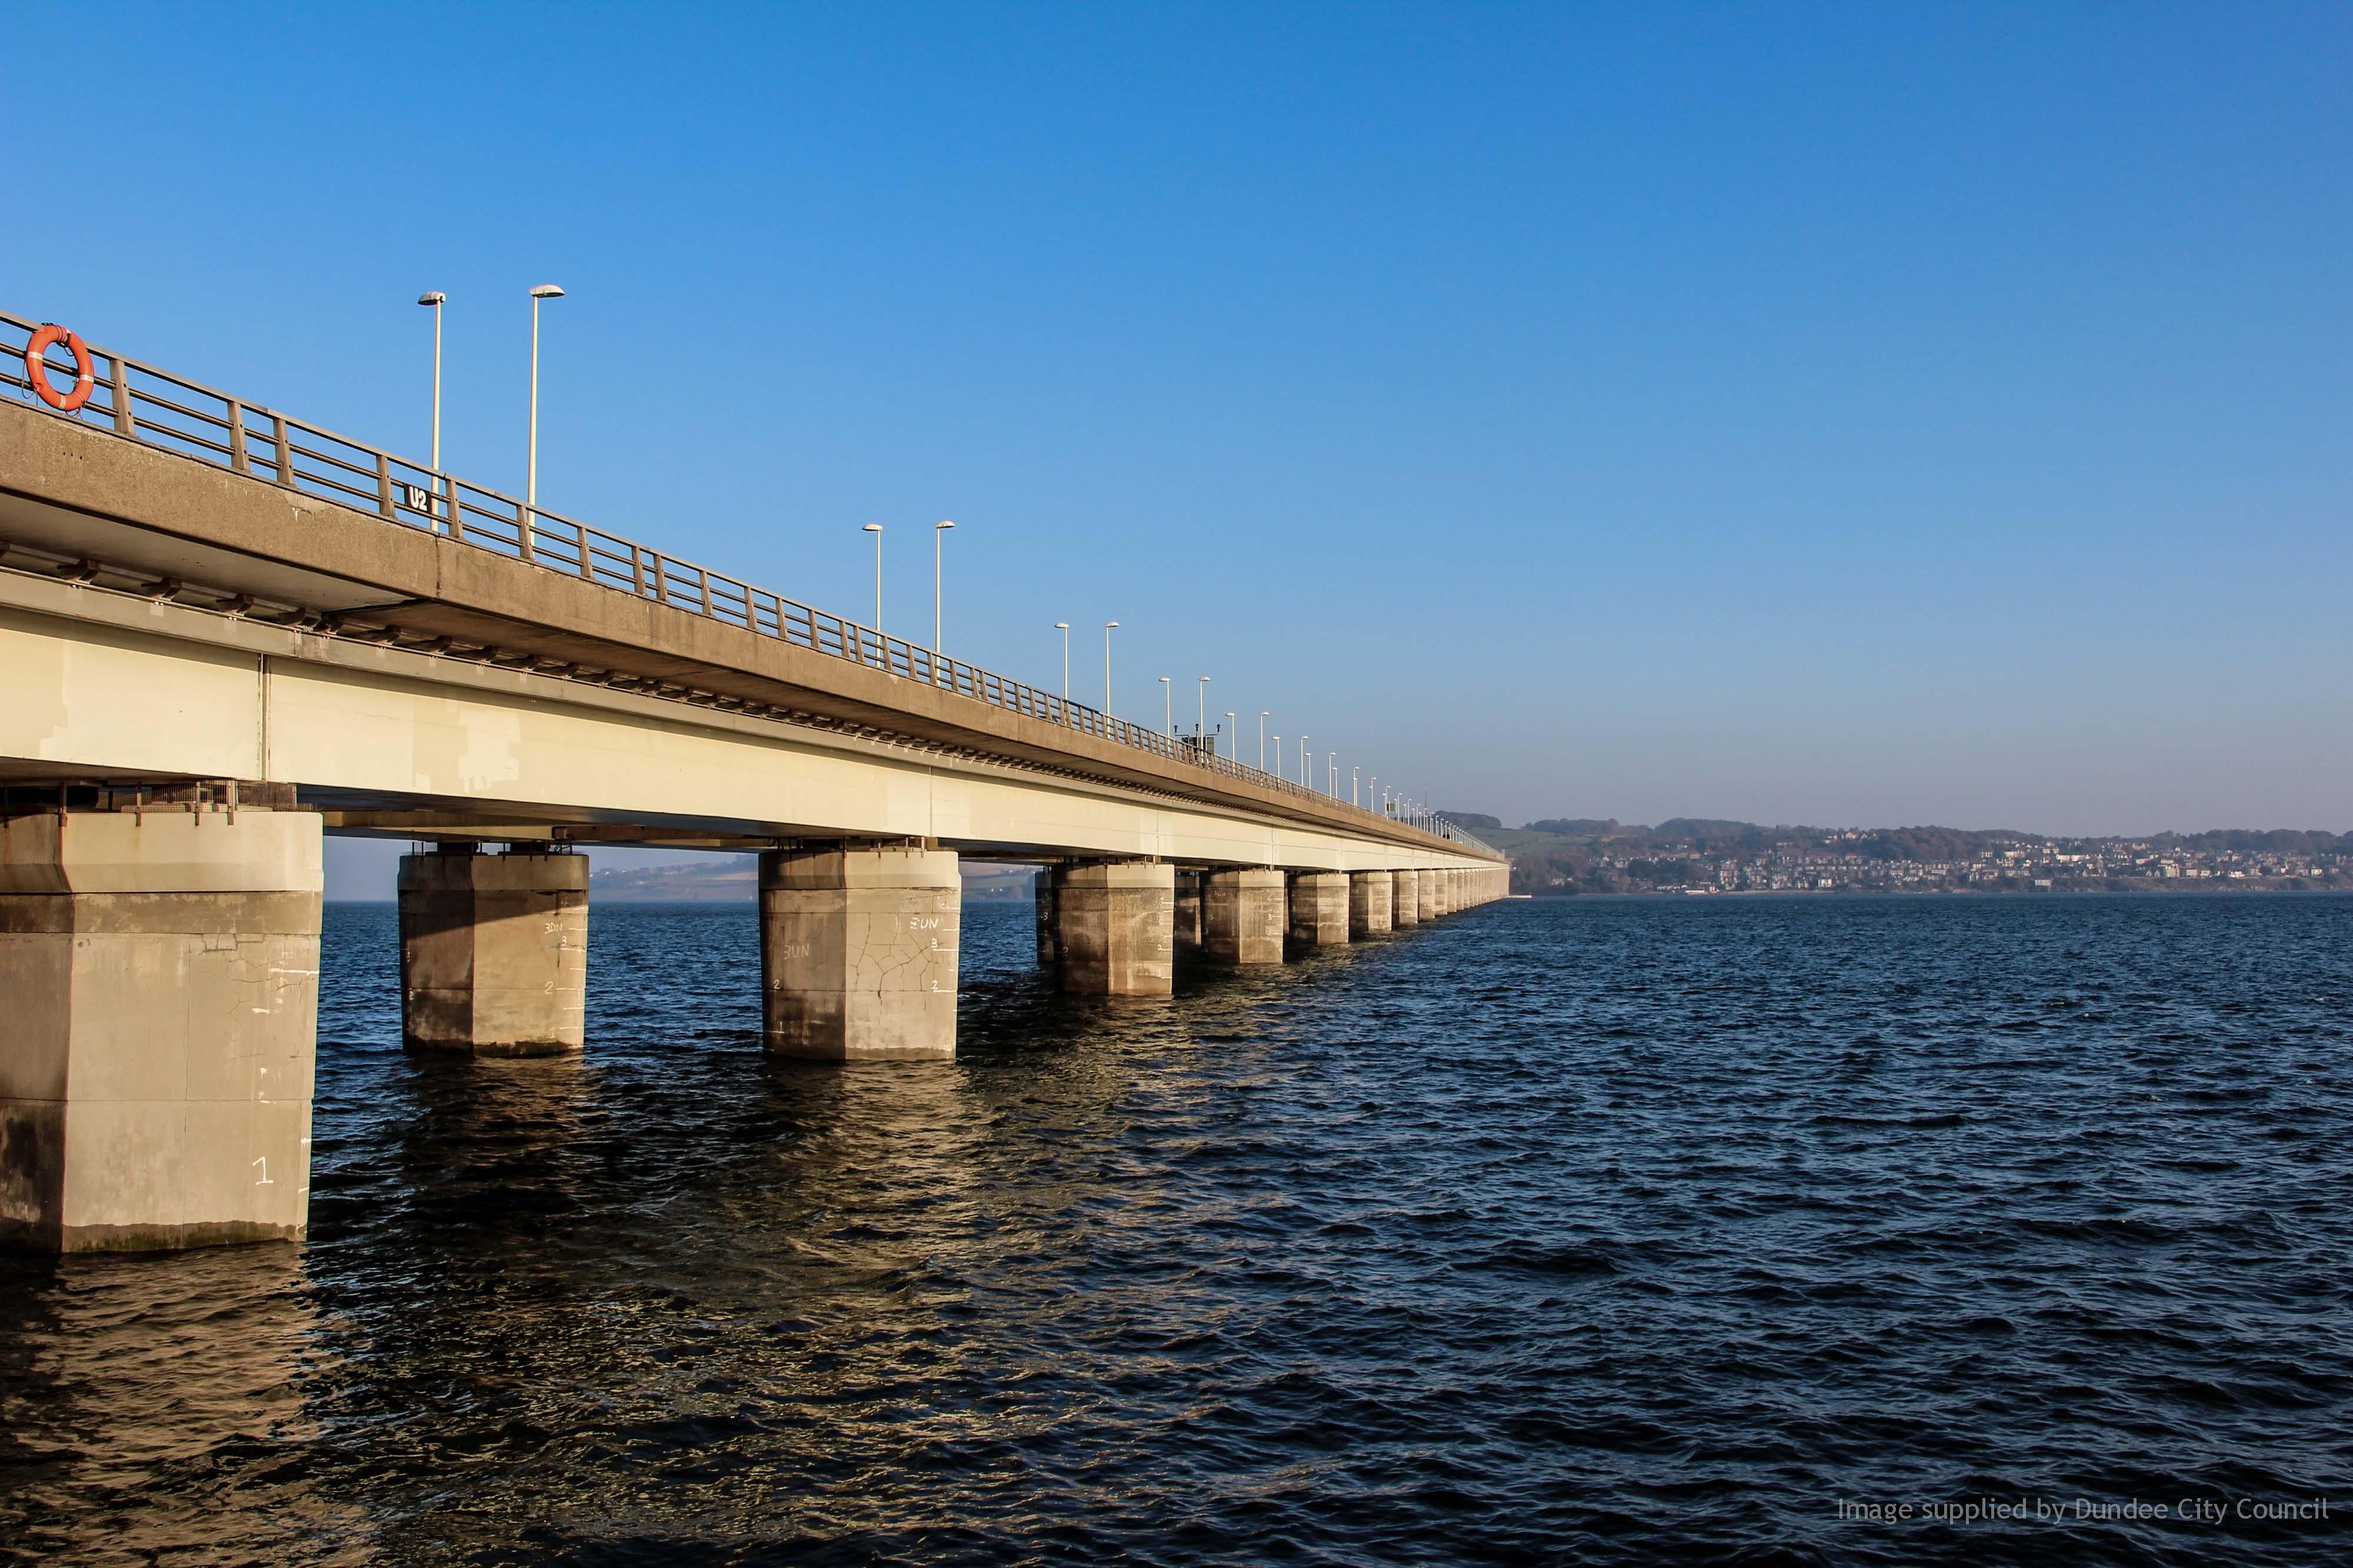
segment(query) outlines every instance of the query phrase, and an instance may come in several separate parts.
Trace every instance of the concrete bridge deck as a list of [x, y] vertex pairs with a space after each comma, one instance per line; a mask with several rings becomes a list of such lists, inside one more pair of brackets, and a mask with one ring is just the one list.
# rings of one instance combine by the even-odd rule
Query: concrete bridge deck
[[1166, 994], [1180, 943], [1222, 963], [1280, 963], [1286, 949], [1360, 939], [1503, 893], [1502, 858], [1447, 823], [1374, 813], [1103, 714], [110, 353], [100, 395], [79, 415], [0, 405], [0, 1234], [44, 1247], [153, 1246], [301, 1233], [323, 831], [431, 841], [401, 872], [405, 1031], [418, 1047], [496, 1052], [581, 1049], [587, 924], [585, 843], [761, 850], [764, 1014], [770, 1049], [833, 1059], [953, 1055], [959, 857], [1039, 861], [1040, 959], [1074, 992]]

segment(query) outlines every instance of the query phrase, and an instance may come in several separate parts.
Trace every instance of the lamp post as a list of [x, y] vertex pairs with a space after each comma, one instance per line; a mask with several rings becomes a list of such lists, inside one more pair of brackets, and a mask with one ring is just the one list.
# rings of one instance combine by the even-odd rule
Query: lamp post
[[1121, 624], [1114, 620], [1106, 622], [1104, 627], [1104, 692], [1103, 711], [1107, 720], [1112, 712], [1112, 687], [1111, 631]]
[[1211, 679], [1206, 676], [1197, 677], [1197, 735], [1206, 733], [1206, 686]]
[[[1236, 713], [1232, 710], [1229, 710], [1225, 715], [1229, 721], [1228, 729], [1236, 728]], [[1231, 760], [1238, 760], [1238, 733], [1233, 741], [1228, 743], [1235, 747], [1235, 753], [1229, 753]]]
[[543, 300], [564, 297], [564, 289], [552, 283], [532, 287], [532, 331], [529, 391], [529, 422], [525, 517], [522, 523], [524, 553], [527, 558], [532, 552], [532, 534], [535, 527], [537, 430], [539, 397], [539, 336], [540, 305]]
[[957, 526], [951, 521], [940, 521], [934, 526], [935, 557], [934, 632], [933, 649], [935, 654], [943, 649], [942, 632], [942, 552], [941, 543], [944, 531]]
[[1351, 782], [1351, 807], [1359, 805], [1358, 790], [1358, 778], [1359, 769], [1352, 766]]
[[1069, 700], [1070, 638], [1071, 623], [1058, 622], [1054, 626], [1062, 633], [1062, 673], [1061, 696], [1066, 706]]
[[1172, 679], [1165, 675], [1157, 679], [1164, 687], [1164, 732], [1173, 735]]
[[432, 308], [434, 322], [434, 348], [431, 414], [430, 466], [437, 474], [440, 468], [442, 353], [442, 307], [446, 301], [446, 294], [440, 291], [427, 291], [417, 299], [418, 305]]
[[1275, 774], [1280, 778], [1282, 774], [1282, 738], [1279, 733], [1273, 736], [1275, 759]]
[[862, 531], [874, 535], [875, 555], [875, 595], [874, 628], [879, 641], [882, 634], [882, 573], [881, 548], [883, 525], [870, 523], [862, 526]]
[[1309, 763], [1310, 755], [1307, 748], [1308, 735], [1303, 733], [1298, 737], [1299, 750], [1302, 764], [1302, 772], [1300, 782], [1304, 787], [1310, 784]]
[[1266, 734], [1265, 719], [1270, 716], [1268, 710], [1261, 710], [1259, 716], [1259, 771], [1264, 773], [1266, 762]]

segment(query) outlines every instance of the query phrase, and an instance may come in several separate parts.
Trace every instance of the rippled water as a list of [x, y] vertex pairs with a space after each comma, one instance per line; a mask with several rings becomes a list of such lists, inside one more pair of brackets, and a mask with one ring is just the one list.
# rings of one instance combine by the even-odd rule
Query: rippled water
[[[1030, 971], [1027, 906], [968, 905], [960, 1060], [833, 1068], [772, 1063], [758, 1050], [755, 939], [748, 907], [599, 907], [593, 919], [590, 1051], [578, 1060], [427, 1061], [398, 1050], [391, 910], [331, 907], [310, 1245], [0, 1268], [0, 1552], [76, 1562], [586, 1563], [1113, 1562], [2341, 1563], [2353, 1544], [2353, 1331], [2347, 1045], [2353, 998], [2353, 899], [2249, 898], [1517, 901], [1267, 973], [1189, 976], [1173, 1001], [1069, 1002]], [[2076, 1502], [2219, 1500], [2222, 1521], [2077, 1520]], [[2064, 1521], [1922, 1521], [1915, 1510], [1986, 1498], [2057, 1506]], [[2228, 1517], [2238, 1501], [2322, 1499], [2328, 1520], [2261, 1524]], [[1841, 1506], [1909, 1503], [1913, 1520], [1841, 1520]]]

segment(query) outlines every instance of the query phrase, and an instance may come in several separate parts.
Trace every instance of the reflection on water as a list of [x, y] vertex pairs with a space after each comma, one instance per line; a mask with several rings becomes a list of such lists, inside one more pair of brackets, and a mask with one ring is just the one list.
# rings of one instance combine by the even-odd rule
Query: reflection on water
[[[361, 1510], [318, 1485], [302, 1457], [321, 1434], [308, 1394], [333, 1346], [319, 1331], [318, 1310], [297, 1248], [275, 1245], [162, 1259], [95, 1257], [8, 1263], [18, 1273], [0, 1298], [0, 1474], [5, 1481], [6, 1550], [14, 1556], [86, 1562], [214, 1561], [226, 1517], [243, 1554], [345, 1562], [367, 1533]], [[249, 1511], [245, 1497], [259, 1482], [268, 1507]]]
[[2344, 1493], [2353, 1471], [2353, 1325], [2344, 1309], [2348, 900], [1508, 904], [1266, 973], [1185, 975], [1174, 999], [1063, 999], [1031, 973], [1026, 906], [968, 907], [960, 1059], [834, 1067], [771, 1061], [759, 1051], [756, 935], [748, 906], [600, 909], [586, 1058], [469, 1061], [401, 1053], [389, 909], [330, 908], [311, 1245], [23, 1268], [0, 1279], [0, 1552], [100, 1562], [1328, 1561], [2336, 1562], [2342, 1541], [2305, 1526], [1894, 1532], [1835, 1523], [1836, 1500], [2039, 1490], [2073, 1497]]

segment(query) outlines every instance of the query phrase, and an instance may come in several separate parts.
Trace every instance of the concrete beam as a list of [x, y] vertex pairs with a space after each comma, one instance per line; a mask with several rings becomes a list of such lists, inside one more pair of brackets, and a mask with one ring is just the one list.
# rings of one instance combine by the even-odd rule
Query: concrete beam
[[765, 1047], [775, 1055], [827, 1061], [955, 1057], [961, 887], [956, 857], [950, 851], [888, 847], [768, 852], [760, 858], [759, 892]]
[[316, 814], [241, 810], [54, 813], [0, 821], [0, 1240], [45, 1251], [137, 1250], [301, 1237], [305, 1232], [318, 984], [322, 836]]

